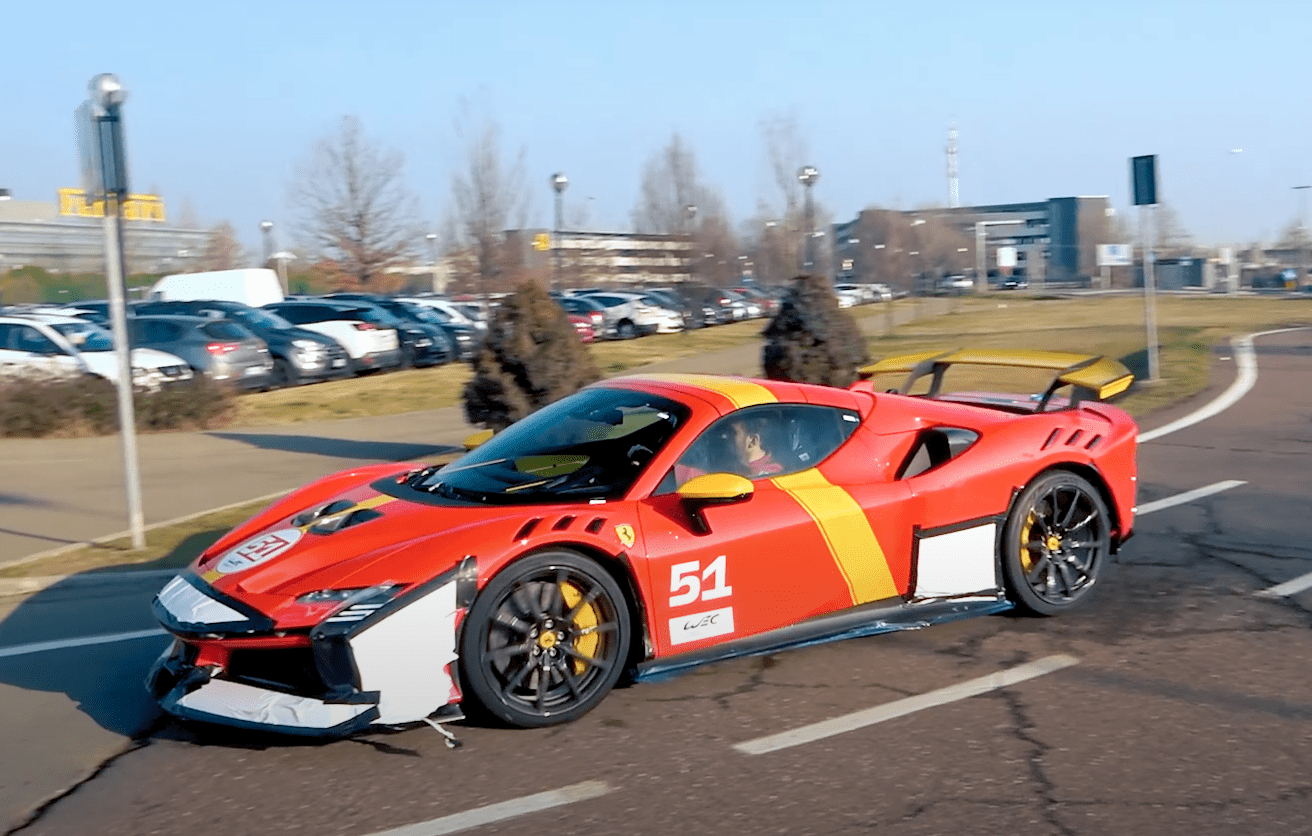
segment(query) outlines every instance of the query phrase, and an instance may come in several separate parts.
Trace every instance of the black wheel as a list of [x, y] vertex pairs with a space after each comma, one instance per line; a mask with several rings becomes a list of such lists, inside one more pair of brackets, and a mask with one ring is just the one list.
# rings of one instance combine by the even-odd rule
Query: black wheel
[[1110, 554], [1110, 514], [1097, 489], [1082, 477], [1063, 471], [1054, 471], [1041, 476], [1025, 488], [1018, 498], [1004, 531], [1003, 566], [1010, 598], [1021, 608], [1037, 615], [1053, 615], [1069, 610], [1085, 600], [1095, 587]]
[[617, 335], [619, 339], [626, 340], [635, 338], [638, 334], [637, 329], [633, 322], [626, 320], [622, 320], [617, 327]]
[[276, 388], [293, 387], [299, 385], [299, 373], [291, 363], [286, 358], [275, 358], [273, 372], [273, 383]]
[[493, 717], [516, 727], [540, 727], [570, 722], [595, 707], [617, 682], [625, 663], [630, 640], [630, 611], [617, 581], [596, 562], [572, 551], [555, 551], [532, 555], [517, 561], [493, 578], [477, 597], [465, 622], [461, 639], [461, 666], [466, 696]]

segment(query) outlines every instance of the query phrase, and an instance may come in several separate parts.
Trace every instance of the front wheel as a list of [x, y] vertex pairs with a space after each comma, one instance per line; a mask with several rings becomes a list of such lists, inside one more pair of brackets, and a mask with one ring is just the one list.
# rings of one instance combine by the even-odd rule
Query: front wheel
[[540, 727], [570, 722], [592, 709], [606, 696], [622, 673], [630, 641], [630, 611], [617, 581], [595, 561], [569, 550], [535, 554], [516, 561], [491, 580], [470, 609], [461, 638], [461, 668], [467, 695], [490, 716], [516, 727]]
[[1066, 471], [1054, 471], [1041, 476], [1025, 488], [1018, 498], [1004, 530], [1003, 565], [1009, 595], [1020, 608], [1039, 615], [1054, 615], [1071, 609], [1086, 599], [1096, 585], [1110, 554], [1110, 514], [1097, 489], [1084, 478]]

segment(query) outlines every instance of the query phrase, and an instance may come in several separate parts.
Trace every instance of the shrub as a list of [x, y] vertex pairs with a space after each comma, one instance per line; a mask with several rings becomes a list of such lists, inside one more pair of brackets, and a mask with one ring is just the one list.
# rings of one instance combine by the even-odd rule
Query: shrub
[[839, 308], [837, 298], [828, 280], [823, 277], [803, 275], [794, 279], [777, 313], [762, 333], [766, 339], [762, 359], [765, 376], [771, 379], [845, 387], [857, 380], [857, 368], [869, 360], [865, 340], [855, 320], [848, 311]]
[[[77, 378], [49, 380], [16, 379], [0, 381], [0, 437], [68, 437], [111, 434], [118, 431], [117, 396], [115, 386], [105, 379], [89, 375]], [[137, 390], [134, 397], [134, 409], [138, 431], [204, 429], [221, 425], [229, 418], [235, 405], [231, 391], [204, 378], [197, 378], [191, 382], [170, 386], [154, 392]]]
[[501, 303], [490, 319], [486, 340], [472, 364], [475, 374], [464, 390], [464, 410], [469, 423], [500, 430], [540, 408], [570, 394], [600, 378], [598, 370], [563, 309], [536, 282], [526, 281]]

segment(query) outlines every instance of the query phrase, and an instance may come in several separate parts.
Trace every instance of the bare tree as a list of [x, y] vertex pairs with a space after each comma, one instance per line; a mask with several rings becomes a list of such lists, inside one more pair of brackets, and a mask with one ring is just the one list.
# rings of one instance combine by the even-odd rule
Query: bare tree
[[676, 132], [664, 148], [648, 160], [644, 167], [638, 201], [632, 213], [633, 229], [639, 233], [674, 235], [690, 234], [696, 222], [696, 213], [708, 211], [711, 207], [705, 206], [703, 190], [699, 183], [695, 155]]
[[345, 116], [337, 133], [321, 140], [304, 163], [298, 166], [296, 178], [289, 188], [289, 200], [295, 213], [295, 230], [313, 252], [313, 260], [325, 259], [364, 288], [384, 271], [404, 259], [417, 232], [412, 223], [416, 215], [416, 201], [402, 183], [403, 155], [398, 151], [383, 149], [371, 143], [365, 136], [357, 117]]
[[234, 269], [244, 266], [247, 262], [247, 255], [230, 223], [223, 221], [210, 230], [203, 249], [194, 263], [188, 265], [190, 271], [208, 271]]
[[457, 250], [473, 250], [476, 282], [464, 281], [468, 284], [478, 284], [483, 291], [492, 290], [501, 279], [504, 233], [510, 226], [523, 227], [526, 222], [529, 198], [525, 162], [526, 150], [522, 147], [511, 161], [502, 158], [500, 127], [491, 117], [474, 115], [466, 103], [455, 123], [456, 140], [463, 146], [463, 160], [450, 179], [454, 211], [451, 248]]
[[665, 147], [647, 161], [643, 173], [638, 201], [632, 213], [633, 227], [637, 233], [687, 236], [692, 245], [690, 270], [695, 280], [721, 285], [736, 281], [739, 274], [738, 261], [739, 246], [723, 199], [718, 191], [700, 182], [694, 153], [676, 132]]

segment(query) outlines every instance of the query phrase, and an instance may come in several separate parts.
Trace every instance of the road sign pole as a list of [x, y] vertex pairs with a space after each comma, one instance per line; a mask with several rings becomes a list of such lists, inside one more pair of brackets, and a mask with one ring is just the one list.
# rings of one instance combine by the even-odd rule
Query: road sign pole
[[103, 195], [107, 293], [117, 362], [117, 402], [124, 470], [129, 527], [134, 551], [144, 548], [144, 518], [136, 434], [133, 383], [125, 292], [125, 269], [122, 230], [122, 208], [129, 192], [120, 107], [127, 95], [115, 76], [101, 73], [89, 83], [91, 99], [76, 111], [80, 150], [88, 201]]
[[1160, 378], [1155, 297], [1155, 253], [1152, 243], [1152, 236], [1155, 229], [1155, 204], [1140, 206], [1140, 221], [1144, 271], [1145, 317], [1148, 367], [1149, 380], [1156, 380]]

